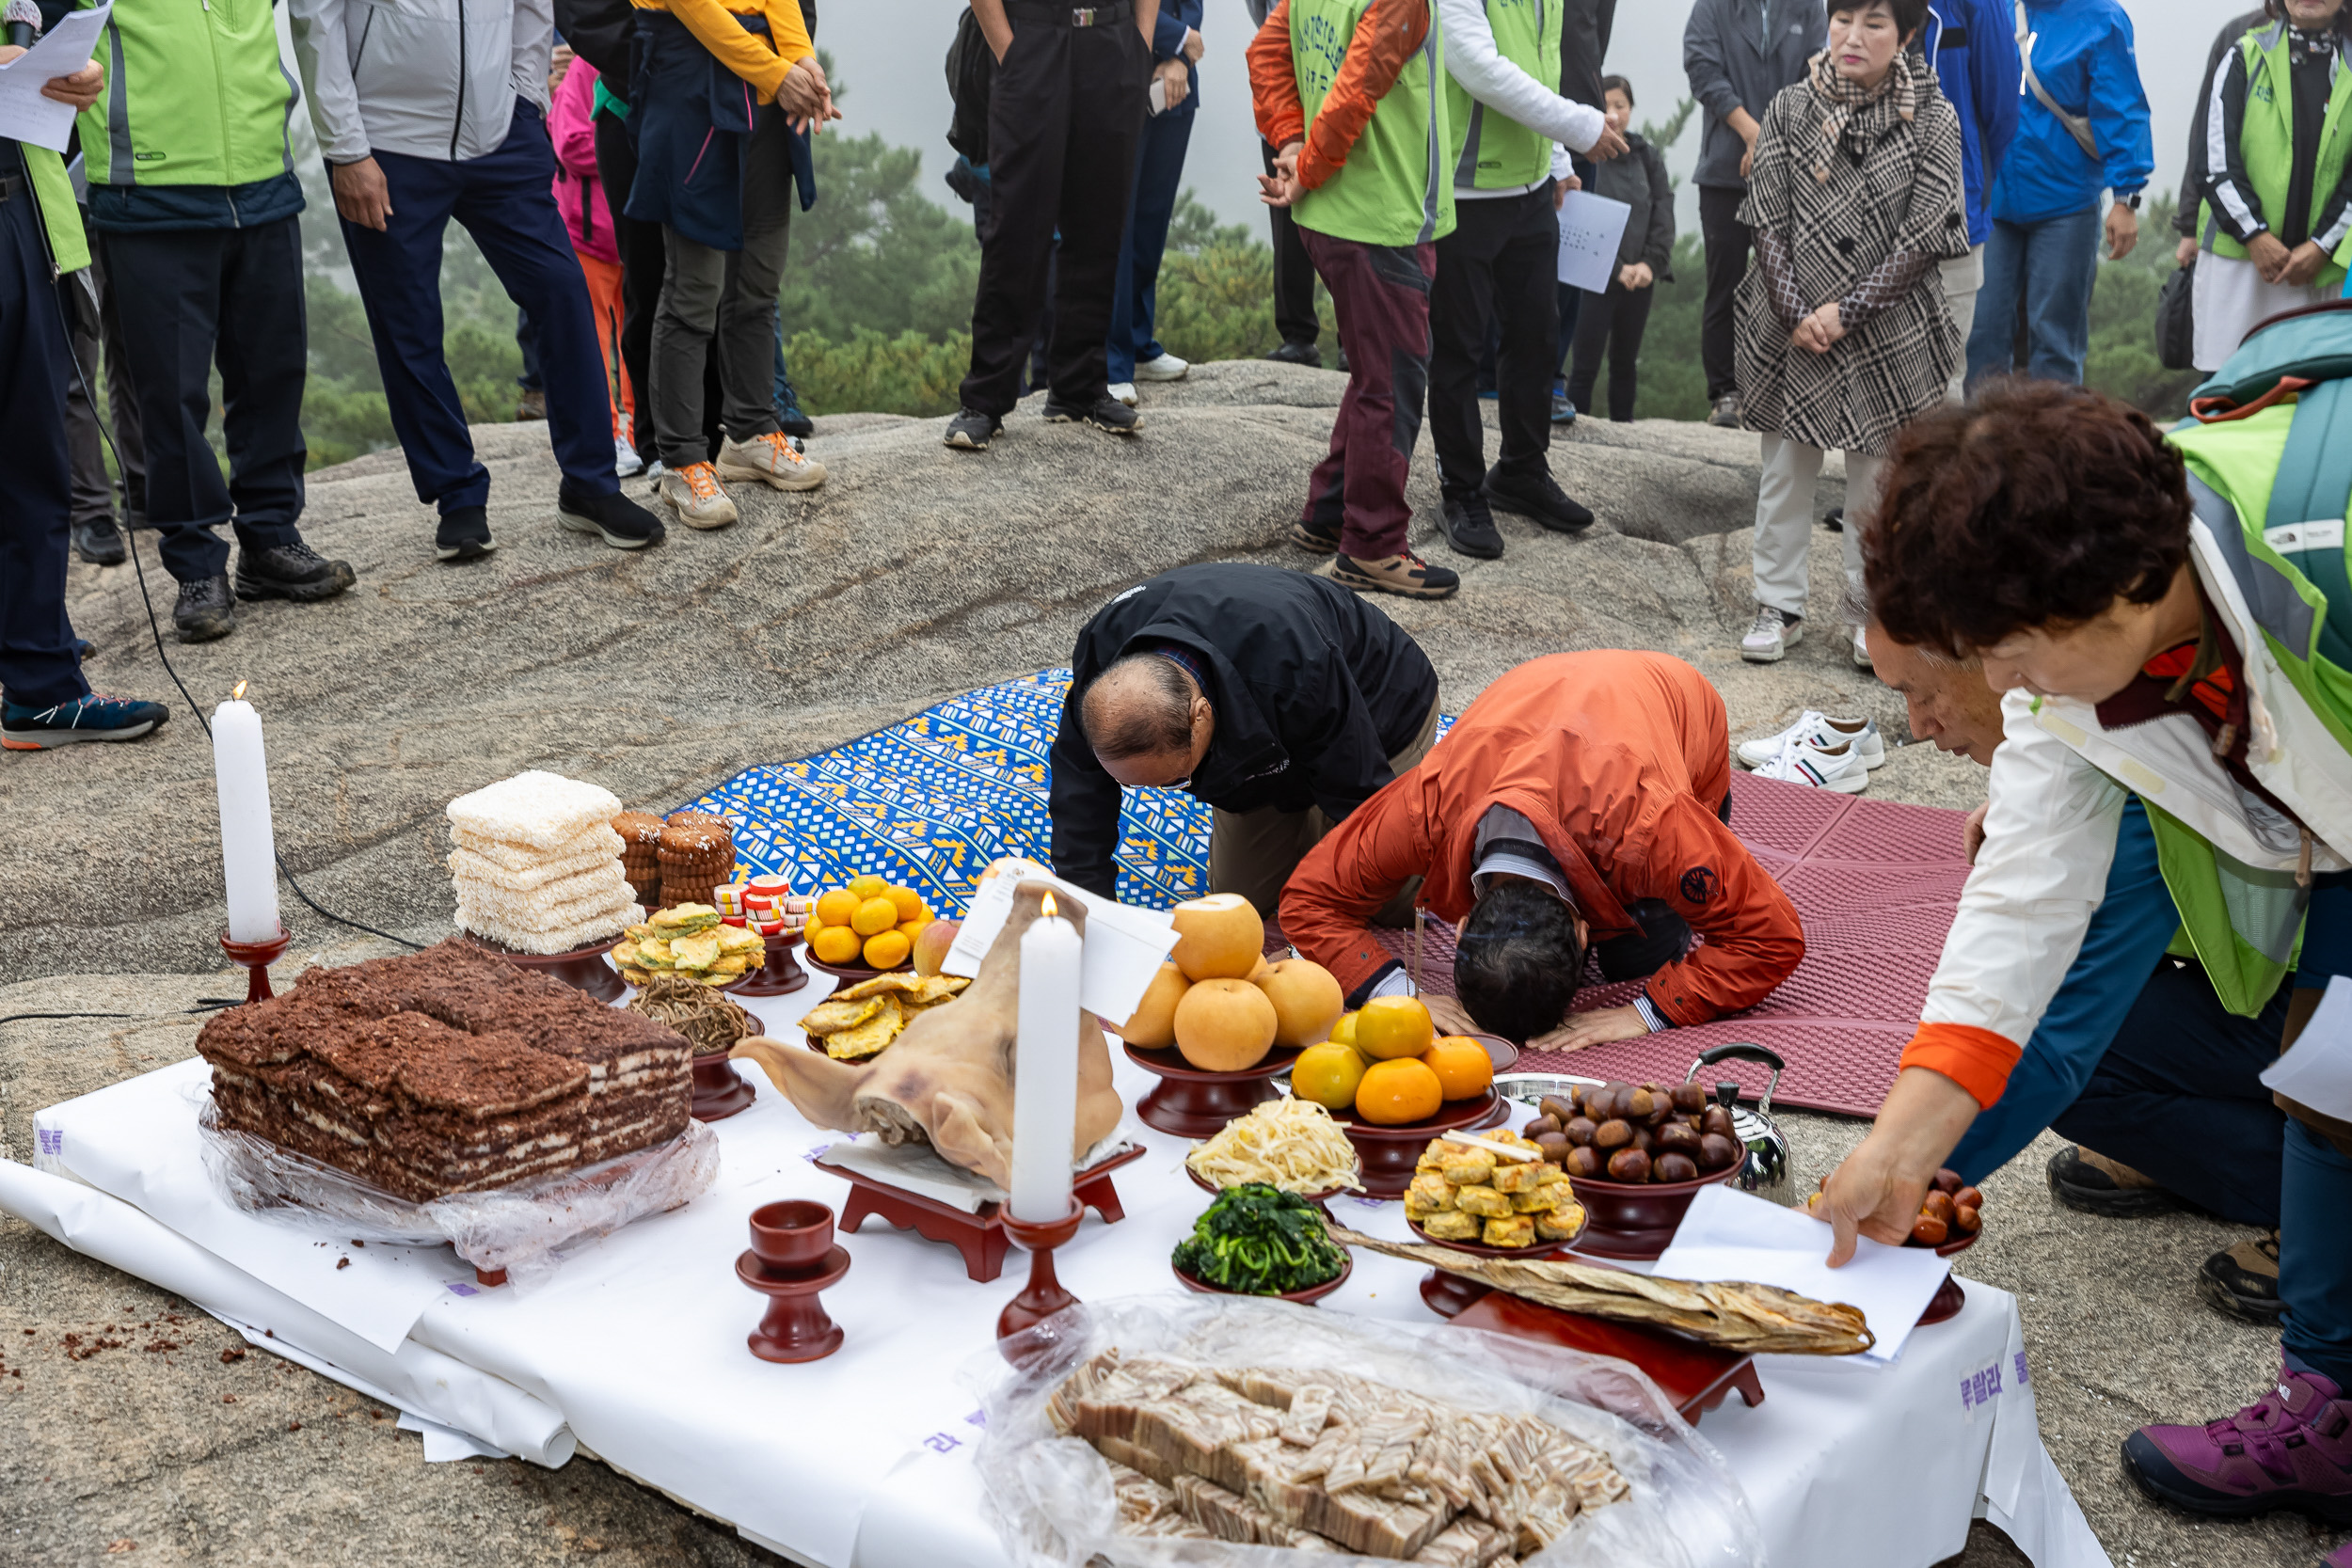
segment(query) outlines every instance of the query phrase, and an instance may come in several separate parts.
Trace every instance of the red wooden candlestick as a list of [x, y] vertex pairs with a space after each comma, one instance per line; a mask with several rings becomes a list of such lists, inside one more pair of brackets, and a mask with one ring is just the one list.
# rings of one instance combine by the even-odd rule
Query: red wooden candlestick
[[834, 1244], [834, 1220], [829, 1206], [803, 1200], [789, 1200], [762, 1206], [751, 1215], [752, 1248], [738, 1258], [736, 1269], [739, 1281], [771, 1298], [769, 1308], [746, 1342], [754, 1354], [771, 1362], [798, 1363], [821, 1359], [837, 1350], [845, 1336], [818, 1303], [818, 1293], [844, 1277], [852, 1260], [845, 1249]]
[[257, 942], [242, 942], [233, 940], [225, 928], [219, 937], [220, 944], [233, 961], [248, 970], [247, 1003], [271, 999], [274, 994], [268, 975], [268, 966], [283, 956], [292, 939], [281, 926], [274, 939]]
[[1012, 1217], [1008, 1204], [1000, 1223], [1012, 1239], [1031, 1253], [1031, 1273], [1026, 1286], [1004, 1308], [996, 1324], [999, 1351], [1017, 1365], [1025, 1354], [1034, 1354], [1034, 1344], [1018, 1354], [1006, 1343], [1012, 1337], [1078, 1300], [1057, 1282], [1053, 1261], [1053, 1250], [1074, 1237], [1085, 1214], [1085, 1205], [1073, 1194], [1067, 1214], [1061, 1220], [1034, 1225]]

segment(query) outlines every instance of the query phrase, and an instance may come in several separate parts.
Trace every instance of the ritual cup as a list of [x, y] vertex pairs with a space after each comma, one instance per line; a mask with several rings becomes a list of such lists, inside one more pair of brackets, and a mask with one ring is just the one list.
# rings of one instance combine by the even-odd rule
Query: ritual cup
[[828, 1205], [809, 1200], [787, 1200], [767, 1204], [754, 1211], [750, 1218], [751, 1249], [765, 1269], [779, 1275], [803, 1273], [822, 1266], [834, 1244], [834, 1214]]

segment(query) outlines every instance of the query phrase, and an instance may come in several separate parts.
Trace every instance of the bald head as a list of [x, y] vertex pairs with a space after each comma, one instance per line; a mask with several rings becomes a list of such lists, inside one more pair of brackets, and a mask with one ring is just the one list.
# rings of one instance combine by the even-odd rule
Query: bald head
[[1867, 628], [1867, 643], [1878, 678], [1903, 696], [1914, 736], [1931, 741], [1943, 752], [1963, 753], [1981, 765], [1989, 765], [2004, 735], [1999, 695], [1987, 685], [1980, 661], [1954, 659], [1928, 647], [1899, 642], [1873, 619]]
[[1089, 746], [1104, 768], [1121, 784], [1132, 787], [1159, 787], [1185, 781], [1204, 755], [1215, 725], [1212, 707], [1188, 673], [1170, 659], [1149, 652], [1127, 655], [1108, 666], [1082, 693], [1079, 705], [1080, 724]]

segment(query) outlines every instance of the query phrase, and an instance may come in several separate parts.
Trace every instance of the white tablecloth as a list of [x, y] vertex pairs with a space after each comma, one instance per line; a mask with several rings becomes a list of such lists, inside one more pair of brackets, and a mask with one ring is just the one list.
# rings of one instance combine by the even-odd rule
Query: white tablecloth
[[[580, 1249], [541, 1291], [476, 1291], [449, 1251], [341, 1247], [233, 1212], [212, 1198], [192, 1138], [174, 1135], [207, 1069], [190, 1061], [36, 1114], [41, 1171], [0, 1161], [0, 1205], [78, 1249], [178, 1292], [269, 1348], [410, 1413], [548, 1465], [566, 1462], [576, 1444], [790, 1556], [827, 1568], [922, 1568], [1004, 1560], [977, 1511], [970, 1455], [980, 1435], [968, 1369], [990, 1367], [993, 1321], [1026, 1272], [1017, 1250], [994, 1284], [970, 1283], [958, 1252], [871, 1220], [845, 1243], [855, 1264], [822, 1299], [848, 1337], [834, 1356], [803, 1367], [753, 1358], [743, 1341], [766, 1304], [733, 1277], [752, 1208], [784, 1196], [842, 1204], [847, 1185], [808, 1162], [837, 1135], [808, 1125], [761, 1078], [754, 1108], [713, 1126], [724, 1151], [719, 1184], [701, 1199]], [[1915, 1336], [1893, 1367], [1771, 1356], [1760, 1363], [1766, 1403], [1750, 1411], [1734, 1395], [1700, 1426], [1739, 1475], [1775, 1563], [1867, 1562], [1884, 1568], [1922, 1568], [1960, 1550], [1972, 1516], [1991, 1516], [2042, 1568], [2107, 1563], [2039, 1439], [2014, 1298], [1974, 1282], [1960, 1317]], [[1183, 1141], [1136, 1126], [1151, 1153], [1114, 1177], [1128, 1218], [1114, 1227], [1092, 1216], [1057, 1259], [1061, 1278], [1082, 1300], [1176, 1290], [1166, 1258], [1206, 1200], [1182, 1173]], [[1320, 1308], [1427, 1323], [1415, 1264], [1360, 1254], [1352, 1279]], [[1343, 1204], [1343, 1218], [1375, 1233], [1405, 1237], [1399, 1206]], [[825, 993], [823, 977], [796, 996], [752, 1005], [778, 1030]], [[1132, 1105], [1152, 1080], [1120, 1058], [1119, 1089]]]

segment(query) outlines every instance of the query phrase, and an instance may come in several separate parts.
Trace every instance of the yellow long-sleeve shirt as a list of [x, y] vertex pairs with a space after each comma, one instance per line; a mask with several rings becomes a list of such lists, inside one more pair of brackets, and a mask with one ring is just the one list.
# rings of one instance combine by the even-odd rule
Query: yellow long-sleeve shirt
[[[729, 71], [755, 87], [760, 104], [773, 103], [778, 85], [799, 61], [816, 53], [797, 0], [630, 0], [637, 8], [666, 11], [675, 16]], [[764, 15], [771, 30], [765, 36], [746, 30], [735, 18], [747, 14]]]

